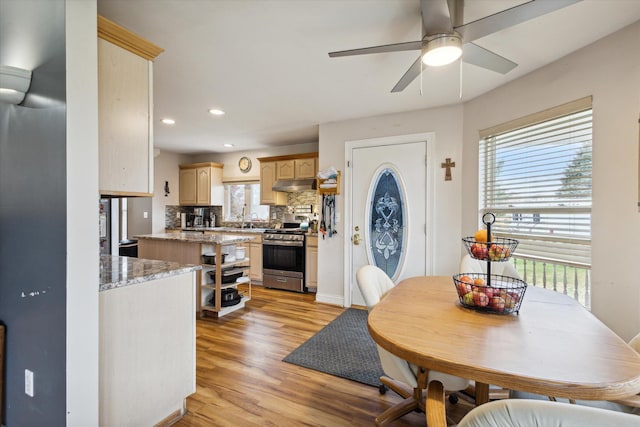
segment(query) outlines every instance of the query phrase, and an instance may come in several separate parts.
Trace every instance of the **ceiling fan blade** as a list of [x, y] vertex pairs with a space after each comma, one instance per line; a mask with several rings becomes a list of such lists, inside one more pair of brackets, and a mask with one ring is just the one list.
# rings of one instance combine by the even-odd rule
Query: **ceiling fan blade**
[[391, 91], [393, 93], [402, 92], [414, 79], [420, 75], [421, 71], [421, 55], [417, 59], [405, 73]]
[[423, 28], [423, 35], [430, 35], [450, 33], [453, 29], [448, 2], [447, 0], [420, 0]]
[[463, 46], [463, 53], [462, 57], [463, 61], [477, 66], [503, 74], [507, 73], [517, 66], [517, 64], [503, 57], [472, 43], [465, 43]]
[[462, 36], [465, 43], [468, 43], [480, 38], [499, 31], [565, 7], [583, 0], [534, 0], [511, 8], [461, 26], [455, 27], [455, 30]]
[[332, 52], [329, 53], [329, 57], [338, 57], [358, 55], [380, 53], [394, 52], [399, 51], [418, 50], [422, 50], [422, 41], [415, 41], [411, 42], [407, 42], [385, 45], [363, 48], [340, 51]]

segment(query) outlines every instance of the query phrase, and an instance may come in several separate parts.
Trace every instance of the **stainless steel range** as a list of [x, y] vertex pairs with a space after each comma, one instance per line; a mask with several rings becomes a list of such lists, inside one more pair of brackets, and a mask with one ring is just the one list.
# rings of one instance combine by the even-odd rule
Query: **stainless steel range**
[[268, 230], [263, 235], [263, 286], [270, 288], [289, 290], [299, 292], [308, 292], [305, 283], [305, 231], [298, 229], [289, 229], [285, 228]]

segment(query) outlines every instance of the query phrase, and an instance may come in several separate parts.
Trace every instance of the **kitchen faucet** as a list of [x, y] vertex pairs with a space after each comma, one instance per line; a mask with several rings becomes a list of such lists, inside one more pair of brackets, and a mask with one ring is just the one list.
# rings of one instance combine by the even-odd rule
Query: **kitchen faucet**
[[253, 212], [251, 213], [250, 214], [250, 219], [249, 217], [250, 223], [249, 228], [253, 229], [254, 227], [254, 223], [253, 225], [254, 216], [257, 220], [258, 218], [258, 214], [254, 212]]
[[245, 218], [245, 214], [246, 204], [244, 204], [242, 210], [242, 216], [241, 227], [242, 229], [245, 228], [245, 223], [244, 225]]

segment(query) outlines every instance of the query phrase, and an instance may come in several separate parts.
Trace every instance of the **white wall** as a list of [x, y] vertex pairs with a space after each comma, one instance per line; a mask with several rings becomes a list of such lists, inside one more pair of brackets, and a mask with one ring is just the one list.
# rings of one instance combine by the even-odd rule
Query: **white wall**
[[[165, 229], [165, 206], [170, 205], [175, 206], [179, 205], [179, 164], [187, 164], [191, 162], [191, 156], [183, 154], [179, 154], [162, 150], [159, 155], [154, 158], [154, 195], [152, 199], [152, 233], [164, 233]], [[164, 193], [165, 180], [169, 182], [170, 194], [165, 198]]]
[[[444, 181], [444, 171], [439, 165], [448, 157], [457, 162], [461, 158], [462, 148], [462, 112], [464, 108], [460, 105], [447, 107], [330, 123], [320, 125], [319, 137], [319, 170], [334, 166], [341, 171], [346, 167], [344, 158], [345, 142], [373, 138], [431, 132], [435, 132], [434, 156], [430, 160], [436, 176], [433, 215], [435, 234], [432, 238], [438, 250], [434, 255], [434, 263], [433, 274], [449, 274], [457, 269], [459, 264], [461, 239], [460, 226], [461, 222], [460, 201], [462, 180], [459, 162], [452, 171], [453, 181]], [[344, 262], [344, 249], [345, 241], [350, 242], [351, 233], [344, 230], [342, 221], [337, 224], [338, 235], [330, 239], [319, 239], [318, 256], [319, 271], [317, 301], [337, 304], [343, 304]], [[342, 217], [344, 213], [345, 196], [339, 195], [336, 202], [336, 212]], [[344, 194], [344, 187], [340, 192]]]
[[98, 129], [96, 16], [97, 9], [95, 0], [66, 0], [66, 41], [67, 155], [67, 294], [66, 391], [67, 426], [83, 426], [98, 425], [98, 291], [99, 252], [98, 241]]
[[504, 122], [593, 94], [593, 198], [592, 221], [592, 312], [620, 336], [627, 340], [640, 331], [640, 283], [636, 266], [640, 256], [640, 214], [637, 209], [639, 161], [638, 120], [640, 109], [640, 21], [626, 28], [526, 76], [466, 103], [464, 109], [464, 155], [461, 168], [463, 172], [462, 229], [466, 235], [477, 229], [478, 193], [477, 185], [478, 169], [478, 131]]

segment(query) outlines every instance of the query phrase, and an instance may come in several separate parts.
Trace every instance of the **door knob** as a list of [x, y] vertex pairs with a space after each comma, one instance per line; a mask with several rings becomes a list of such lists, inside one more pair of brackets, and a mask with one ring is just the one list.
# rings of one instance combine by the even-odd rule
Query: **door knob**
[[353, 235], [352, 240], [353, 244], [355, 245], [359, 245], [360, 243], [360, 237], [358, 233], [357, 233]]

